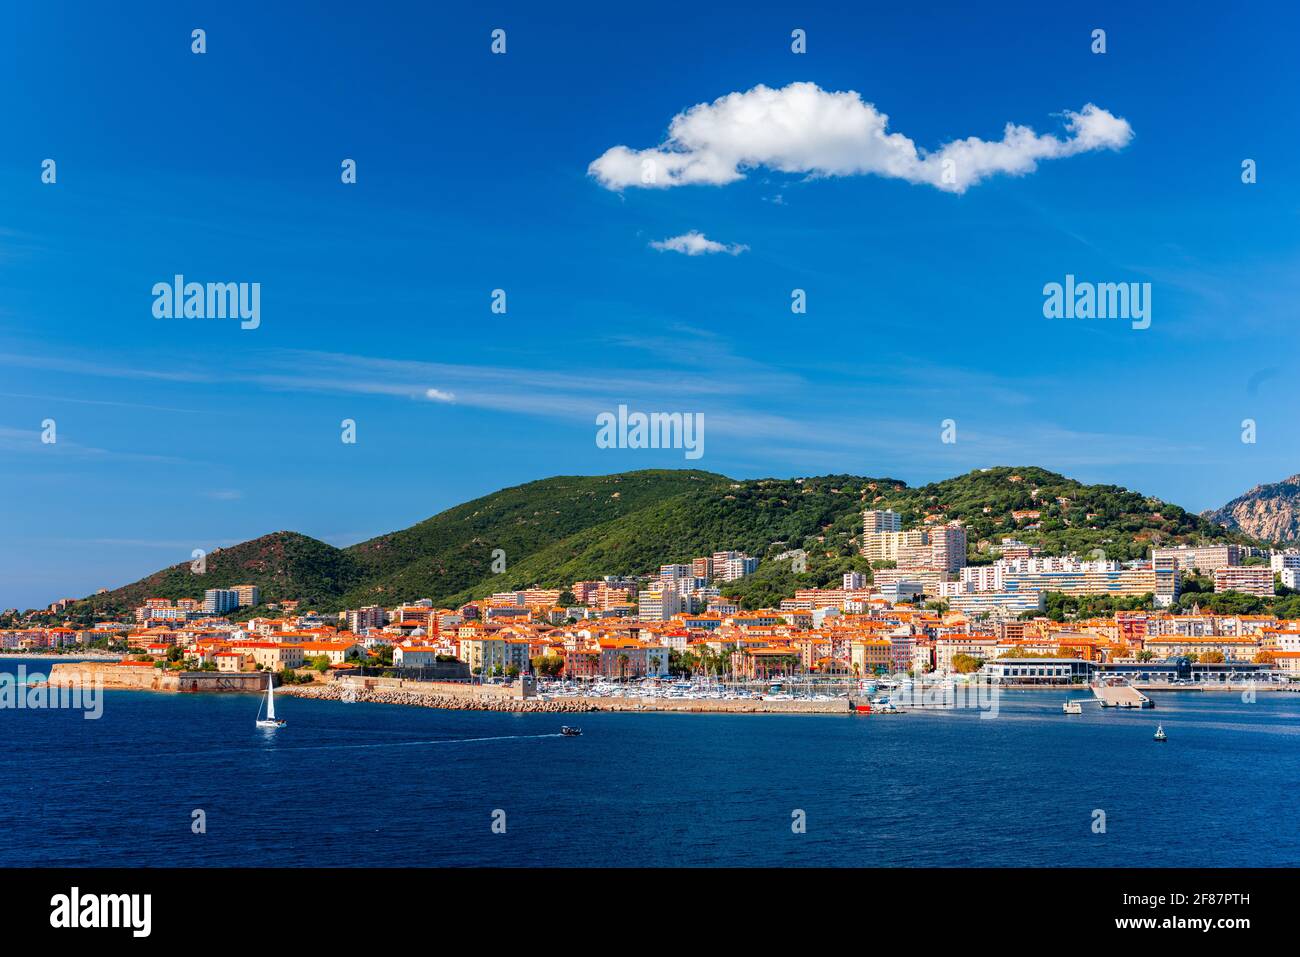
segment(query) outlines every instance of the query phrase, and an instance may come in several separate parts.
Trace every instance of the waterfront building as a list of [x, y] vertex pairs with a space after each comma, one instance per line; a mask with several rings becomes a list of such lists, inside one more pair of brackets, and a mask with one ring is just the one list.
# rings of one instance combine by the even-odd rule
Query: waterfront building
[[1013, 684], [1061, 685], [1086, 682], [1095, 675], [1099, 667], [1097, 663], [1080, 659], [1012, 657], [1005, 657], [985, 662], [979, 673], [995, 682]]
[[506, 645], [503, 639], [479, 634], [472, 637], [461, 634], [459, 643], [459, 658], [467, 663], [472, 673], [489, 674], [498, 667], [504, 670], [506, 666]]

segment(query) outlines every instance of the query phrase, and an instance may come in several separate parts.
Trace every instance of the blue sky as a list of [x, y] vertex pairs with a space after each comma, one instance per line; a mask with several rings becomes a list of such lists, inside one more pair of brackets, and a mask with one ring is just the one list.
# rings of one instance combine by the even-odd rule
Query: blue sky
[[[134, 3], [131, 12], [52, 2], [7, 10], [0, 41], [6, 76], [0, 226], [0, 607], [26, 607], [121, 584], [203, 549], [289, 528], [341, 545], [409, 524], [480, 493], [550, 475], [692, 465], [740, 477], [848, 472], [925, 482], [987, 465], [1032, 464], [1141, 490], [1198, 510], [1298, 471], [1289, 361], [1295, 344], [1298, 272], [1295, 12], [1287, 8], [1041, 4], [839, 11], [828, 6], [568, 5], [563, 13], [524, 3], [445, 12], [423, 4], [321, 4], [295, 15], [278, 4]], [[1010, 122], [1068, 142], [1067, 114], [1091, 103], [1129, 124], [1127, 144], [1044, 161], [1025, 175], [991, 175], [960, 193], [884, 175], [821, 175], [744, 166], [729, 184], [607, 189], [588, 167], [611, 148], [655, 149], [678, 113], [731, 94], [798, 83], [856, 94], [924, 152], [970, 136], [997, 142]], [[153, 318], [151, 287], [179, 272], [192, 280], [261, 282], [262, 324]], [[1070, 273], [1088, 281], [1152, 283], [1152, 324], [1044, 319], [1042, 286]], [[598, 449], [594, 417], [623, 403], [635, 409], [705, 413], [705, 452]], [[649, 245], [693, 231], [744, 251], [690, 256]], [[342, 159], [357, 160], [358, 183], [340, 184]], [[491, 55], [490, 32], [507, 30], [507, 54]], [[807, 30], [807, 54], [790, 52], [791, 29]], [[793, 288], [807, 290], [807, 314], [790, 313]], [[189, 52], [194, 27], [207, 30], [207, 53]], [[823, 142], [785, 144], [818, 162]], [[39, 181], [43, 159], [57, 160], [57, 184]], [[489, 311], [494, 288], [507, 290], [507, 314]], [[340, 442], [342, 419], [357, 421], [357, 444]], [[1244, 158], [1257, 160], [1258, 183], [1241, 184]], [[1090, 32], [1107, 30], [1107, 53], [1092, 54]], [[1257, 420], [1257, 444], [1240, 441], [1245, 417]], [[957, 421], [957, 443], [940, 442], [942, 420]], [[47, 418], [57, 421], [57, 443], [39, 441]]]

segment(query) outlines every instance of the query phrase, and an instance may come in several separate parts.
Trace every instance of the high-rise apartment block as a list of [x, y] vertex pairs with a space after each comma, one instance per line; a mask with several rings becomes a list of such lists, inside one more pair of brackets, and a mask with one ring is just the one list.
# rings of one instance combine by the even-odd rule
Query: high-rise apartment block
[[240, 607], [251, 606], [256, 606], [260, 604], [260, 587], [255, 585], [238, 585], [233, 588], [237, 592], [238, 598], [238, 603]]
[[205, 591], [204, 608], [205, 613], [212, 614], [221, 614], [239, 608], [239, 593], [233, 589], [209, 589]]

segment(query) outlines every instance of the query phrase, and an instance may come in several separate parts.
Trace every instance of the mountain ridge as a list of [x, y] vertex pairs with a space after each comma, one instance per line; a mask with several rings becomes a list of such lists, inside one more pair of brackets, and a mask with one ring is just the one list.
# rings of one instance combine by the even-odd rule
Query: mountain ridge
[[146, 598], [200, 598], [206, 588], [259, 584], [264, 603], [294, 598], [321, 612], [427, 597], [444, 606], [527, 585], [556, 586], [603, 575], [653, 572], [659, 565], [735, 547], [765, 559], [783, 550], [801, 548], [809, 552], [806, 570], [796, 574], [785, 561], [752, 582], [731, 583], [726, 590], [756, 604], [794, 588], [832, 583], [844, 570], [867, 568], [857, 551], [863, 508], [892, 508], [902, 513], [904, 527], [959, 520], [967, 527], [971, 562], [992, 561], [1004, 536], [1040, 545], [1049, 553], [1091, 554], [1098, 548], [1114, 559], [1141, 558], [1155, 545], [1198, 540], [1248, 541], [1240, 530], [1222, 528], [1173, 504], [1114, 485], [1087, 485], [1043, 468], [998, 466], [915, 487], [894, 478], [847, 475], [737, 480], [701, 470], [644, 470], [596, 476], [556, 476], [506, 488], [449, 508], [413, 525], [340, 549], [296, 532], [280, 531], [210, 553], [204, 575], [194, 575], [186, 561], [80, 603], [86, 612], [126, 614]]

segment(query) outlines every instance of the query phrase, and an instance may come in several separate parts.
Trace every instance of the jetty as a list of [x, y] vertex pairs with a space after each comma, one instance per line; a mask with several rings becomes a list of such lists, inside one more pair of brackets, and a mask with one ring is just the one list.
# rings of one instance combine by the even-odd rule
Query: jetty
[[1126, 682], [1109, 683], [1101, 682], [1091, 686], [1093, 692], [1103, 708], [1111, 707], [1124, 708], [1154, 708], [1153, 702], [1130, 683]]

